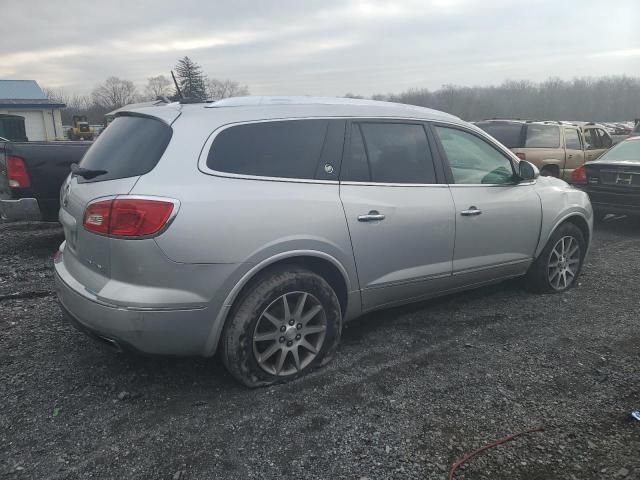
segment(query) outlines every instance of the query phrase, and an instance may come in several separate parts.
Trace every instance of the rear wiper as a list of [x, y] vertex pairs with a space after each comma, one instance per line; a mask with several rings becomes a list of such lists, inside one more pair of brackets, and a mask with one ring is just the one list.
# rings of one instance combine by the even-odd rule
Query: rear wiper
[[109, 173], [105, 170], [94, 170], [80, 167], [76, 162], [71, 165], [71, 171], [73, 175], [77, 175], [82, 177], [86, 179], [92, 179], [100, 175], [105, 175], [103, 174]]

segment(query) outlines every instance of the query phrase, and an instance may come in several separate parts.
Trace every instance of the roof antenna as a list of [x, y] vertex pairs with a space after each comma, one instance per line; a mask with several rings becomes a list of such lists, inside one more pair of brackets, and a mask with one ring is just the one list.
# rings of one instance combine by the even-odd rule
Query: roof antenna
[[173, 70], [171, 70], [171, 75], [173, 79], [175, 87], [179, 97], [182, 99], [184, 99], [184, 97], [176, 80]]

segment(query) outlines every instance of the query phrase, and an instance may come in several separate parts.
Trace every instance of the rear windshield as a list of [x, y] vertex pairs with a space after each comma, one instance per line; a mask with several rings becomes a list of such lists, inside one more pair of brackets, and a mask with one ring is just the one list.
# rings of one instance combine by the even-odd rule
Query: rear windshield
[[559, 148], [560, 144], [560, 131], [559, 126], [539, 124], [528, 124], [526, 136], [525, 148]]
[[147, 173], [154, 168], [163, 154], [173, 134], [171, 127], [159, 120], [148, 117], [132, 116], [121, 116], [116, 118], [103, 132], [88, 150], [80, 162], [82, 168], [94, 170], [106, 170], [107, 173], [88, 180], [78, 176], [79, 182], [84, 183], [117, 179], [142, 175]]
[[480, 122], [479, 121], [476, 125], [508, 148], [522, 148], [522, 129], [523, 125], [519, 123]]
[[640, 140], [631, 140], [622, 142], [617, 145], [604, 154], [599, 160], [608, 161], [627, 161], [640, 163]]

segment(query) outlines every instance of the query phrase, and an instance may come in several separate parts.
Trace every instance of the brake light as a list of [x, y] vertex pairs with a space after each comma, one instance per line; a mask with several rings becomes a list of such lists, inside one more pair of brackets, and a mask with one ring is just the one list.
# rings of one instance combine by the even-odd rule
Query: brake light
[[526, 156], [524, 152], [517, 152], [516, 155], [519, 159], [524, 160], [526, 160]]
[[585, 165], [582, 165], [574, 170], [571, 175], [570, 179], [570, 183], [575, 184], [582, 185], [587, 184], [587, 179], [586, 170], [584, 166]]
[[12, 156], [7, 156], [6, 161], [8, 183], [10, 188], [29, 188], [31, 185], [29, 176], [23, 158]]
[[89, 205], [85, 211], [83, 223], [85, 229], [91, 232], [104, 235], [133, 238], [150, 236], [159, 232], [166, 224], [174, 210], [175, 206], [173, 201], [122, 197], [114, 199], [95, 202]]

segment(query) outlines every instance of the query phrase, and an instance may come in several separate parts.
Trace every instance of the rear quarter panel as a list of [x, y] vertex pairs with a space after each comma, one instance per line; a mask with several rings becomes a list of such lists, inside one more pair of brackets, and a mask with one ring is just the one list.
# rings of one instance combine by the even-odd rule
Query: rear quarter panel
[[130, 194], [167, 196], [180, 200], [180, 210], [170, 227], [155, 241], [169, 259], [182, 263], [220, 264], [234, 264], [238, 266], [237, 275], [243, 275], [256, 265], [268, 263], [270, 259], [299, 255], [301, 251], [313, 255], [330, 257], [344, 269], [349, 290], [357, 290], [357, 278], [351, 245], [337, 183], [307, 183], [292, 181], [270, 181], [223, 177], [204, 173], [198, 169], [198, 159], [209, 154], [204, 146], [210, 134], [221, 125], [244, 120], [240, 113], [235, 117], [235, 110], [225, 112], [218, 120], [216, 111], [193, 112], [186, 121], [184, 115], [173, 124], [174, 132], [172, 140], [156, 168], [139, 179]]

